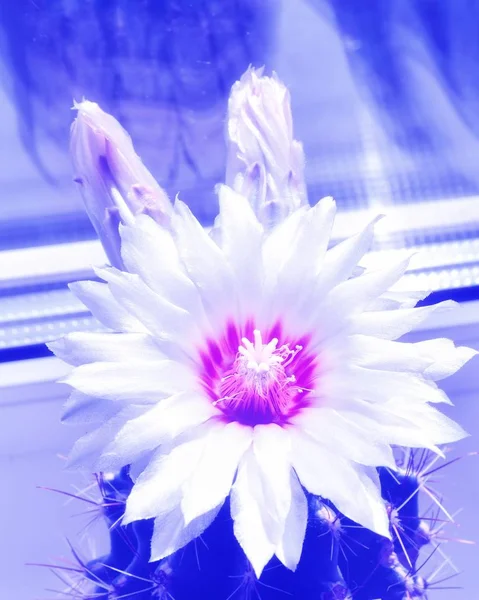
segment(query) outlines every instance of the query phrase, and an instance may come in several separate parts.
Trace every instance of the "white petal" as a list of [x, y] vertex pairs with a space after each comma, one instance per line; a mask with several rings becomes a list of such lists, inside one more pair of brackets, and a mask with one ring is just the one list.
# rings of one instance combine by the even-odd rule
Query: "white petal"
[[277, 226], [272, 231], [265, 241], [263, 247], [263, 260], [265, 272], [272, 281], [276, 281], [276, 279], [290, 253], [290, 249], [298, 233], [300, 224], [303, 217], [310, 209], [307, 205], [294, 212]]
[[126, 269], [131, 273], [138, 274], [150, 288], [173, 304], [198, 315], [202, 315], [202, 309], [198, 291], [184, 271], [180, 261], [175, 243], [169, 231], [162, 227], [146, 215], [139, 215], [132, 226], [120, 226], [120, 231], [122, 242], [121, 252]]
[[225, 256], [232, 269], [238, 283], [238, 288], [242, 302], [242, 316], [247, 317], [255, 310], [261, 299], [263, 273], [261, 255], [263, 236], [263, 228], [258, 221], [248, 200], [226, 186], [220, 186], [219, 194], [222, 240], [221, 245]]
[[187, 524], [224, 501], [230, 490], [239, 463], [245, 452], [251, 444], [253, 433], [252, 428], [243, 426], [237, 423], [233, 422], [224, 426], [213, 429], [208, 436], [207, 442], [193, 474], [186, 482], [183, 491], [182, 510]]
[[326, 297], [319, 296], [309, 305], [309, 322], [314, 325], [316, 332], [315, 339], [317, 343], [323, 343], [325, 339], [330, 338], [349, 327], [349, 320], [351, 316], [360, 312], [375, 298], [386, 290], [402, 276], [408, 266], [409, 257], [385, 269], [369, 272], [341, 283], [331, 290]]
[[424, 341], [414, 344], [415, 349], [423, 356], [428, 358], [431, 362], [430, 366], [424, 372], [425, 377], [435, 381], [448, 377], [453, 374], [472, 358], [478, 354], [477, 350], [467, 347], [456, 347], [452, 340], [442, 338]]
[[167, 453], [168, 449], [162, 448], [156, 453], [146, 468], [139, 476], [127, 500], [126, 509], [123, 524], [127, 524], [136, 520], [155, 517], [170, 511], [181, 502], [182, 488], [186, 480], [192, 475], [207, 441], [207, 432], [210, 428], [207, 424], [196, 429], [194, 438], [183, 442], [174, 447]]
[[478, 353], [474, 350], [466, 347], [456, 347], [451, 340], [442, 338], [413, 343], [409, 343], [384, 340], [368, 336], [354, 335], [349, 338], [348, 350], [350, 360], [357, 365], [377, 369], [404, 371], [422, 374], [426, 379], [437, 380], [447, 377], [457, 371], [470, 359]]
[[367, 466], [385, 466], [395, 469], [396, 465], [391, 448], [386, 442], [372, 437], [358, 425], [343, 418], [341, 412], [326, 407], [321, 408], [307, 408], [291, 419], [294, 424], [318, 442], [327, 447], [330, 452], [337, 453], [348, 459]]
[[406, 343], [380, 339], [371, 336], [357, 335], [349, 336], [348, 345], [348, 352], [351, 362], [360, 366], [376, 369], [393, 370], [417, 373], [422, 373], [433, 363], [428, 357], [422, 356], [416, 344]]
[[[415, 402], [410, 398], [403, 400], [392, 400], [383, 408], [388, 411], [389, 415], [393, 415], [405, 418], [413, 424], [419, 425], [425, 439], [435, 444], [445, 444], [459, 441], [469, 435], [456, 423], [433, 407], [428, 404]], [[423, 443], [417, 447], [424, 447]]]
[[436, 312], [448, 310], [458, 305], [451, 301], [446, 301], [430, 306], [417, 308], [382, 311], [376, 311], [366, 312], [359, 315], [355, 316], [352, 322], [352, 332], [392, 340], [396, 339], [412, 330], [424, 321], [431, 315]]
[[152, 403], [157, 400], [168, 397], [177, 393], [194, 389], [196, 380], [191, 370], [179, 363], [171, 360], [160, 360], [160, 361], [136, 363], [93, 363], [80, 366], [76, 368], [62, 381], [87, 395], [113, 399], [137, 399], [139, 403], [148, 402]]
[[307, 212], [303, 213], [294, 241], [286, 258], [281, 268], [280, 276], [286, 281], [291, 281], [293, 285], [300, 285], [304, 279], [311, 281], [318, 273], [326, 253], [336, 212], [336, 203], [332, 197], [325, 197]]
[[418, 302], [426, 298], [430, 293], [430, 291], [392, 291], [388, 290], [368, 306], [368, 311], [374, 311], [393, 310], [401, 308], [414, 308]]
[[129, 464], [137, 460], [147, 451], [154, 450], [162, 444], [171, 442], [177, 437], [193, 427], [200, 425], [212, 417], [218, 414], [218, 410], [204, 397], [189, 393], [181, 393], [161, 401], [147, 412], [139, 417], [131, 420], [125, 424], [102, 454], [99, 464], [102, 471], [114, 471], [122, 464]]
[[153, 562], [160, 560], [172, 554], [185, 546], [194, 539], [198, 537], [209, 527], [216, 517], [220, 510], [222, 505], [220, 505], [186, 525], [181, 509], [178, 505], [170, 511], [159, 516], [155, 519], [153, 535], [151, 541], [151, 554], [150, 561]]
[[47, 344], [48, 348], [60, 359], [72, 365], [77, 366], [85, 363], [100, 362], [133, 362], [155, 360], [159, 360], [166, 357], [161, 351], [158, 343], [150, 335], [138, 333], [120, 333], [72, 332], [63, 337]]
[[365, 309], [370, 302], [401, 277], [408, 265], [409, 257], [385, 269], [368, 272], [341, 283], [329, 292], [326, 297], [313, 295], [307, 302], [303, 303], [302, 313], [308, 326], [314, 330], [313, 345], [321, 347], [327, 341], [340, 334], [349, 333], [351, 327], [355, 328], [355, 322], [353, 317]]
[[[327, 249], [336, 210], [335, 202], [332, 198], [328, 197], [321, 200], [312, 208], [301, 215], [301, 219], [289, 253], [285, 259], [276, 278], [268, 277], [266, 284], [266, 290], [267, 296], [276, 314], [291, 311], [299, 305], [304, 305], [305, 300], [311, 293]], [[297, 312], [302, 313], [302, 308]]]
[[236, 315], [236, 287], [233, 273], [221, 250], [209, 236], [184, 203], [176, 200], [172, 220], [175, 241], [183, 264], [190, 278], [197, 286], [210, 319], [223, 325], [225, 318]]
[[359, 261], [369, 249], [373, 240], [374, 234], [374, 227], [378, 220], [376, 217], [364, 230], [355, 236], [347, 239], [335, 246], [327, 252], [325, 259], [317, 279], [315, 287], [315, 296], [319, 298], [324, 297], [333, 288], [341, 282], [346, 280], [351, 276]]
[[308, 517], [308, 506], [306, 497], [297, 477], [295, 473], [291, 470], [290, 475], [291, 479], [290, 483], [292, 492], [291, 504], [289, 512], [286, 519], [284, 532], [281, 540], [275, 552], [279, 560], [288, 568], [294, 571], [298, 564], [301, 557]]
[[394, 445], [402, 445], [408, 447], [424, 447], [435, 451], [435, 445], [429, 438], [419, 423], [416, 424], [409, 420], [405, 414], [399, 415], [394, 414], [388, 411], [388, 403], [372, 405], [367, 402], [357, 401], [351, 403], [348, 409], [342, 407], [341, 412], [344, 419], [356, 424], [364, 430], [365, 434], [369, 436], [372, 440], [377, 440]]
[[421, 448], [427, 448], [435, 452], [439, 452], [436, 444], [446, 443], [460, 439], [465, 435], [459, 426], [445, 417], [432, 407], [425, 403], [419, 404], [417, 402], [402, 399], [389, 401], [383, 404], [373, 404], [359, 401], [351, 402], [348, 408], [341, 408], [342, 417], [362, 428], [367, 436], [372, 440], [376, 440], [393, 445]]
[[239, 543], [253, 567], [258, 579], [266, 565], [272, 557], [279, 542], [276, 522], [269, 514], [267, 500], [263, 492], [262, 476], [252, 449], [245, 453], [245, 455], [239, 466], [237, 476], [231, 492], [231, 515], [234, 521], [234, 533]]
[[318, 378], [315, 385], [318, 398], [320, 398], [319, 405], [336, 408], [352, 400], [366, 400], [373, 403], [381, 403], [386, 402], [392, 398], [411, 398], [418, 402], [442, 402], [450, 404], [449, 398], [434, 382], [426, 380], [419, 375], [390, 371], [382, 371], [360, 367], [353, 365], [340, 367], [332, 371], [324, 371]]
[[[292, 512], [290, 449], [289, 434], [277, 425], [255, 426], [253, 446], [241, 463], [231, 496], [231, 512], [234, 522], [235, 535], [251, 563], [258, 577], [277, 547], [286, 550], [282, 543], [287, 521], [291, 518], [290, 527], [296, 518]], [[294, 555], [295, 544], [293, 543], [290, 549]]]
[[268, 511], [277, 524], [277, 542], [284, 532], [285, 522], [291, 506], [291, 490], [290, 483], [291, 461], [291, 444], [288, 431], [275, 424], [255, 426], [254, 433], [253, 451], [260, 469], [264, 494], [267, 502]]
[[96, 274], [107, 282], [114, 297], [128, 312], [136, 317], [147, 329], [153, 335], [159, 339], [177, 343], [183, 347], [190, 341], [200, 338], [195, 320], [190, 313], [161, 297], [145, 284], [138, 275], [121, 272], [112, 268], [107, 269], [95, 269]]
[[97, 471], [96, 465], [98, 457], [106, 446], [109, 444], [119, 430], [129, 419], [137, 417], [147, 409], [142, 406], [130, 405], [119, 412], [98, 428], [90, 432], [77, 440], [70, 453], [68, 459], [68, 466], [72, 468], [81, 468], [87, 469], [91, 472]]
[[380, 494], [380, 489], [370, 477], [373, 470], [368, 471], [366, 468], [346, 460], [328, 451], [310, 438], [292, 428], [291, 433], [293, 440], [293, 465], [302, 484], [312, 493], [331, 500], [339, 511], [357, 523], [383, 536], [389, 537], [389, 523], [383, 500]]
[[70, 395], [64, 405], [64, 411], [61, 419], [63, 423], [76, 424], [84, 424], [104, 422], [119, 412], [124, 408], [123, 404], [116, 401], [88, 396], [77, 391], [75, 389]]
[[92, 281], [82, 281], [69, 284], [69, 288], [78, 299], [82, 301], [96, 319], [105, 326], [116, 331], [131, 332], [147, 332], [145, 326], [137, 319], [120, 305], [113, 296], [107, 285], [103, 283]]
[[356, 312], [364, 309], [367, 305], [384, 292], [401, 278], [409, 265], [410, 257], [408, 257], [392, 264], [385, 268], [366, 272], [362, 275], [358, 277], [352, 278], [337, 285], [329, 294], [327, 298], [327, 304], [338, 308], [344, 313]]
[[370, 369], [353, 365], [334, 372], [325, 372], [318, 379], [318, 388], [330, 407], [336, 407], [338, 399], [349, 398], [365, 400], [381, 403], [394, 397], [401, 398], [410, 398], [419, 402], [450, 403], [445, 393], [437, 387], [435, 383], [410, 373]]

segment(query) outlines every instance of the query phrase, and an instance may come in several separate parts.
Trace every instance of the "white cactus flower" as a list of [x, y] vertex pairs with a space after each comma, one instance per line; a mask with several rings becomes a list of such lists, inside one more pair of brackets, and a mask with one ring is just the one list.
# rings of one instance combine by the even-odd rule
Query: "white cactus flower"
[[[219, 190], [221, 234], [215, 243], [181, 200], [174, 203], [164, 224], [145, 214], [133, 214], [119, 226], [122, 270], [111, 267], [96, 270], [101, 282], [73, 283], [72, 290], [108, 330], [104, 333], [73, 333], [49, 345], [58, 356], [75, 367], [65, 381], [74, 388], [64, 418], [88, 423], [89, 432], [74, 445], [70, 462], [97, 471], [114, 470], [129, 464], [135, 483], [127, 502], [124, 522], [155, 518], [151, 560], [168, 556], [203, 532], [229, 496], [235, 535], [258, 576], [274, 555], [293, 571], [300, 560], [307, 519], [306, 491], [330, 500], [340, 513], [383, 536], [389, 536], [389, 523], [375, 467], [395, 467], [391, 445], [433, 449], [464, 437], [464, 431], [435, 407], [448, 399], [435, 382], [458, 369], [476, 353], [444, 339], [405, 344], [397, 340], [433, 312], [448, 307], [450, 303], [414, 309], [417, 296], [387, 294], [407, 268], [407, 259], [351, 277], [373, 238], [374, 221], [354, 237], [328, 249], [336, 209], [334, 201], [327, 197], [312, 207], [305, 205], [301, 184], [292, 191], [290, 173], [302, 179], [299, 145], [293, 140], [287, 92], [279, 81], [251, 71], [232, 89], [229, 130], [233, 151], [244, 164], [244, 173], [257, 164], [266, 183], [264, 196], [251, 198], [239, 171]], [[277, 222], [263, 219], [266, 204], [279, 203]]]

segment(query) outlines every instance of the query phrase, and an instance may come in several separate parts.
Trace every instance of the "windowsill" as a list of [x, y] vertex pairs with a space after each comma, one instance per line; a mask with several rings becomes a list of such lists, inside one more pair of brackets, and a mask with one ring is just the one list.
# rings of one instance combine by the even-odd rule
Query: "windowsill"
[[[383, 247], [390, 247], [391, 250], [370, 253], [371, 260], [377, 260], [378, 255], [382, 256], [400, 252], [402, 236], [414, 237], [414, 233], [459, 230], [465, 225], [469, 227], [475, 223], [479, 232], [479, 197], [470, 197], [447, 199], [439, 201], [387, 206], [378, 204], [367, 209], [340, 212], [337, 216], [333, 233], [333, 240], [339, 240], [355, 234], [372, 218], [378, 214], [387, 216], [376, 225], [377, 237]], [[91, 265], [104, 263], [106, 259], [104, 252], [98, 240], [71, 243], [4, 251], [0, 252], [0, 290], [28, 285], [80, 279], [92, 276]], [[417, 272], [429, 268], [479, 262], [479, 240], [473, 239], [438, 243], [416, 247], [423, 252], [413, 259], [412, 271]], [[479, 271], [477, 280], [479, 284]]]

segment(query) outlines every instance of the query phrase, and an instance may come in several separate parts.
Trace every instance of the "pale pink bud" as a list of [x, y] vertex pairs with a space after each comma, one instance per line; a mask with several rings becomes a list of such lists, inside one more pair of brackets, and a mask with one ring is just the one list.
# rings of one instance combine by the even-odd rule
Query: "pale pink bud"
[[265, 224], [282, 220], [291, 212], [307, 202], [306, 191], [304, 180], [304, 158], [302, 145], [294, 139], [289, 91], [274, 73], [272, 77], [263, 76], [263, 69], [256, 70], [251, 68], [232, 87], [228, 107], [227, 136], [229, 145], [226, 180], [228, 185], [249, 199], [257, 215]]
[[136, 154], [130, 137], [116, 119], [102, 110], [96, 103], [84, 101], [73, 106], [79, 111], [71, 130], [71, 153], [76, 179], [80, 186], [87, 212], [113, 266], [121, 268], [122, 263], [120, 251], [119, 224], [131, 222], [136, 214], [147, 214], [160, 223], [167, 224], [171, 208], [171, 204], [166, 194]]

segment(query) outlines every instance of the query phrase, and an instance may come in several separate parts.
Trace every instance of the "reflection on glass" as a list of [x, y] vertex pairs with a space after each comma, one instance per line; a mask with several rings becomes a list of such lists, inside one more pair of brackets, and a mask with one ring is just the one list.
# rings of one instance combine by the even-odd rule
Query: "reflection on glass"
[[[116, 116], [131, 133], [140, 155], [172, 197], [179, 191], [205, 223], [210, 223], [217, 206], [212, 186], [222, 178], [225, 160], [223, 134], [226, 99], [231, 85], [250, 63], [277, 70], [293, 93], [297, 136], [305, 145], [311, 198], [332, 194], [348, 210], [437, 200], [464, 199], [477, 193], [478, 124], [475, 107], [478, 87], [475, 67], [479, 49], [474, 29], [474, 5], [436, 0], [398, 0], [358, 3], [353, 0], [306, 0], [293, 3], [250, 0], [215, 2], [200, 0], [194, 3], [121, 0], [87, 2], [59, 0], [48, 2], [21, 0], [3, 7], [1, 15], [1, 50], [5, 76], [2, 142], [5, 148], [15, 143], [8, 166], [1, 169], [12, 202], [2, 204], [1, 221], [10, 220], [9, 240], [2, 236], [3, 247], [41, 243], [40, 226], [50, 242], [58, 234], [60, 241], [92, 235], [71, 184], [66, 152], [72, 100], [91, 99]], [[448, 228], [446, 208], [442, 203], [432, 218], [431, 233], [419, 237], [409, 214], [398, 243], [428, 241]], [[473, 234], [477, 225], [464, 215], [453, 237]], [[470, 203], [457, 203], [457, 210], [468, 210]]]

